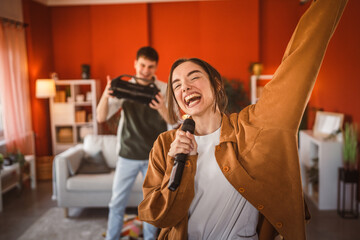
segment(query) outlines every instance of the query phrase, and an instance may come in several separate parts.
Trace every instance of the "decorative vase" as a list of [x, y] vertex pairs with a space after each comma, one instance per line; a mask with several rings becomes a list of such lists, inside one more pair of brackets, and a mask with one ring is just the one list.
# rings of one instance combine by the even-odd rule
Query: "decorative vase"
[[82, 64], [81, 66], [82, 70], [82, 79], [90, 79], [90, 65], [86, 64]]

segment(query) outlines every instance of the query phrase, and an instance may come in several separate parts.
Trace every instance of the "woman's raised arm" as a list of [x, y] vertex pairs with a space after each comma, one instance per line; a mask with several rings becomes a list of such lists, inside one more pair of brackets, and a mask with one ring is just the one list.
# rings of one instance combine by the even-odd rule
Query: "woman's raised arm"
[[298, 127], [304, 110], [308, 101], [324, 57], [326, 49], [339, 21], [348, 0], [313, 0], [312, 4], [302, 17], [297, 26], [288, 45], [280, 65], [274, 75], [273, 79], [265, 86], [261, 96], [257, 104], [250, 108], [253, 118], [249, 119], [252, 124], [273, 128], [280, 128], [296, 130]]

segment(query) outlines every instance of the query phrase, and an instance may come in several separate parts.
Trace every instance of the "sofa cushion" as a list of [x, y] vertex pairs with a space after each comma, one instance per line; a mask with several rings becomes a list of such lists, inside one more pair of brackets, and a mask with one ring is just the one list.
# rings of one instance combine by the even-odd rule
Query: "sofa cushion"
[[[115, 171], [110, 172], [112, 173], [106, 174], [77, 174], [69, 178], [66, 183], [66, 189], [70, 191], [97, 191], [101, 192], [108, 191], [112, 192], [112, 185]], [[142, 186], [143, 180], [141, 174], [138, 175], [132, 188], [132, 192], [137, 192], [142, 193]]]
[[85, 155], [82, 159], [79, 169], [78, 168], [77, 174], [98, 174], [109, 173], [112, 171], [111, 170], [107, 164], [103, 156], [102, 151], [98, 151], [95, 155], [85, 154]]
[[89, 154], [92, 155], [96, 154], [97, 152], [102, 151], [104, 157], [106, 161], [106, 162], [110, 168], [115, 168], [118, 157], [118, 155], [116, 152], [117, 141], [117, 137], [114, 135], [86, 135], [84, 139], [84, 151]]
[[106, 174], [77, 174], [69, 178], [68, 179], [66, 183], [66, 187], [68, 190], [81, 191], [112, 191], [112, 186], [114, 175], [114, 171], [110, 172], [112, 173]]

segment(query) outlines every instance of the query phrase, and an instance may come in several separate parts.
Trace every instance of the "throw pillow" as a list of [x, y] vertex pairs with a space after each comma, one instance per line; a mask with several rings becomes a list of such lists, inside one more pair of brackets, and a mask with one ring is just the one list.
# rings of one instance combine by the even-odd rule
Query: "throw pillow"
[[102, 151], [100, 151], [93, 155], [88, 155], [86, 154], [83, 158], [79, 168], [77, 172], [77, 174], [94, 174], [107, 173], [111, 172], [111, 170], [104, 159]]

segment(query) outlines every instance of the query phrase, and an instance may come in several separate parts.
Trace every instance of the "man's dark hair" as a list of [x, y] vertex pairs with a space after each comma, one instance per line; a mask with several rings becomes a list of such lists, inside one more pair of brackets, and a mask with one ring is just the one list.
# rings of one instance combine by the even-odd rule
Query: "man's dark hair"
[[143, 57], [152, 61], [155, 61], [157, 64], [159, 60], [159, 57], [157, 51], [153, 48], [149, 46], [146, 46], [141, 48], [137, 51], [136, 60], [137, 60], [141, 57]]

